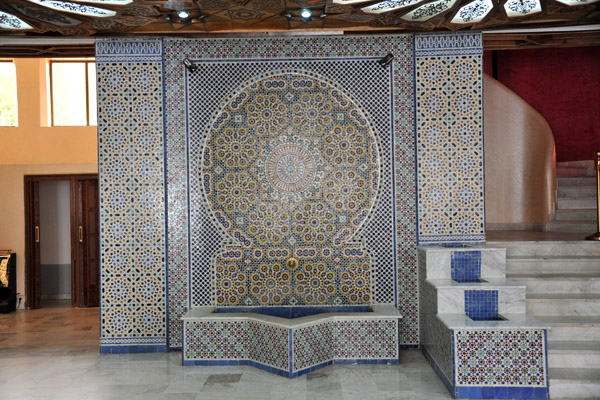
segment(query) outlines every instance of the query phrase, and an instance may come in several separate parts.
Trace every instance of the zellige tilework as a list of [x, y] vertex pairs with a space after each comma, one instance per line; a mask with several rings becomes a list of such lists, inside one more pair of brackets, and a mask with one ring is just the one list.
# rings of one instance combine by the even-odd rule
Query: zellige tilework
[[415, 87], [416, 102], [418, 206], [418, 240], [420, 244], [445, 243], [471, 243], [485, 241], [483, 150], [482, 37], [480, 33], [455, 33], [451, 34], [415, 34], [415, 58], [416, 62]]
[[[170, 346], [181, 344], [177, 334], [178, 319], [188, 307], [215, 304], [224, 299], [228, 302], [234, 299], [231, 294], [215, 296], [210, 282], [216, 282], [215, 271], [207, 266], [218, 264], [228, 267], [224, 258], [236, 257], [235, 252], [226, 253], [219, 251], [226, 234], [202, 201], [204, 190], [198, 179], [202, 174], [206, 132], [220, 111], [226, 109], [233, 93], [257, 93], [265, 88], [253, 89], [247, 84], [257, 82], [278, 71], [287, 70], [322, 81], [346, 94], [369, 120], [378, 142], [381, 170], [379, 187], [372, 217], [361, 227], [364, 238], [358, 245], [370, 250], [370, 276], [354, 283], [367, 284], [373, 289], [358, 296], [349, 290], [331, 297], [325, 288], [309, 293], [305, 282], [303, 292], [295, 292], [296, 286], [291, 285], [288, 300], [313, 304], [323, 301], [366, 302], [398, 304], [407, 316], [403, 321], [402, 341], [417, 344], [417, 304], [409, 298], [416, 293], [414, 252], [416, 217], [414, 191], [414, 144], [412, 106], [412, 40], [410, 36], [383, 37], [259, 38], [201, 40], [165, 39], [165, 116], [169, 210], [169, 314]], [[337, 126], [337, 119], [342, 113], [331, 114], [327, 100], [322, 102], [324, 114], [315, 120], [301, 119], [302, 107], [295, 113], [294, 104], [309, 108], [316, 104], [314, 96], [321, 88], [305, 89], [313, 97], [291, 101], [271, 87], [286, 108], [285, 123], [298, 131], [299, 140], [310, 141], [316, 138], [303, 137], [302, 126], [315, 132]], [[229, 119], [231, 137], [238, 135], [257, 154], [250, 152], [253, 162], [244, 168], [256, 170], [256, 162], [264, 162], [257, 145], [247, 141], [250, 132], [266, 144], [270, 134], [266, 120], [250, 121], [253, 111], [239, 109], [237, 118], [246, 118], [246, 124]], [[319, 242], [315, 239], [305, 247], [280, 241], [271, 253], [282, 260], [289, 250], [309, 259], [306, 268], [320, 272], [319, 263], [312, 259], [314, 243]], [[345, 261], [346, 273], [333, 277], [334, 288], [346, 281], [346, 288], [352, 288], [350, 277], [366, 263]], [[354, 203], [335, 200], [335, 184], [333, 180], [333, 187], [319, 194], [328, 206], [354, 207]], [[375, 61], [390, 51], [396, 57], [390, 68], [381, 68]], [[184, 56], [192, 59], [200, 69], [194, 74], [187, 73], [181, 63]], [[260, 300], [249, 291], [254, 283], [248, 278], [244, 283], [246, 298], [260, 305]], [[260, 237], [265, 243], [283, 238], [287, 230]], [[229, 162], [219, 160], [225, 168], [243, 168], [233, 156]], [[278, 260], [271, 263], [253, 262], [251, 269], [259, 271], [263, 264], [272, 269]], [[304, 238], [300, 227], [291, 226], [290, 235]], [[351, 226], [352, 222], [340, 215], [334, 223]], [[325, 166], [333, 160], [332, 155], [317, 161]], [[275, 295], [264, 299], [275, 306], [279, 297]], [[268, 193], [257, 197], [263, 202], [271, 202]], [[289, 221], [295, 221], [296, 213], [288, 213]], [[257, 235], [250, 238], [264, 248]], [[215, 150], [226, 149], [212, 142]], [[343, 170], [341, 181], [350, 177]], [[285, 212], [285, 207], [270, 211]], [[393, 217], [394, 209], [403, 211]], [[236, 240], [246, 241], [239, 233]], [[382, 99], [390, 103], [382, 108]], [[246, 127], [246, 136], [238, 129]], [[359, 191], [369, 189], [366, 183]], [[343, 260], [344, 255], [332, 255]], [[308, 199], [318, 206], [316, 199]]]
[[165, 229], [162, 100], [162, 42], [158, 39], [142, 40], [98, 40], [97, 48], [99, 173], [100, 220], [101, 294], [101, 347], [129, 346], [134, 351], [150, 351], [157, 346], [162, 349], [166, 344], [166, 300]]

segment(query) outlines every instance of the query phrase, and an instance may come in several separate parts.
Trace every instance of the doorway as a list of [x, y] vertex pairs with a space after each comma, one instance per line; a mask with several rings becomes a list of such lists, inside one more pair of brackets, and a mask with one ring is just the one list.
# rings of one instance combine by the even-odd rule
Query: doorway
[[75, 307], [93, 307], [99, 305], [99, 257], [98, 234], [98, 182], [97, 175], [37, 175], [25, 176], [26, 244], [26, 293], [27, 307], [34, 309], [47, 305], [49, 300], [55, 305], [57, 300]]

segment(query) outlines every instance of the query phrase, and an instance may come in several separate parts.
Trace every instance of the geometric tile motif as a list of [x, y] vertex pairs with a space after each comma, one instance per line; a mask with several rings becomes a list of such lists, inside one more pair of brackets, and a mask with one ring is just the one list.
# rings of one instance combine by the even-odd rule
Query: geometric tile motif
[[254, 321], [248, 321], [248, 334], [249, 338], [248, 345], [248, 358], [259, 363], [277, 368], [281, 370], [289, 370], [289, 359], [290, 355], [289, 348], [289, 329], [265, 324], [261, 324]]
[[[226, 106], [220, 109], [204, 132], [204, 147], [197, 155], [202, 166], [200, 186], [214, 225], [219, 226], [224, 237], [230, 238], [222, 246], [215, 264], [217, 305], [278, 305], [359, 304], [371, 302], [371, 264], [369, 252], [361, 244], [360, 231], [369, 221], [379, 188], [380, 164], [378, 144], [369, 119], [344, 90], [333, 85], [330, 79], [304, 71], [279, 70], [247, 81], [242, 89], [231, 93]], [[293, 274], [283, 267], [286, 259], [293, 256], [298, 259], [301, 268]], [[231, 291], [240, 284], [240, 291]], [[195, 109], [193, 101], [188, 107]]]
[[294, 372], [327, 362], [334, 359], [333, 352], [332, 322], [327, 322], [297, 329], [293, 331], [292, 336], [293, 362], [292, 369]]
[[397, 320], [357, 320], [333, 321], [327, 318], [312, 325], [298, 328], [277, 326], [253, 320], [183, 320], [183, 359], [185, 364], [190, 361], [215, 361], [214, 365], [223, 365], [218, 361], [231, 361], [238, 365], [242, 361], [258, 363], [260, 367], [275, 368], [291, 378], [294, 373], [306, 373], [313, 367], [327, 365], [332, 362], [347, 360], [356, 362], [368, 361], [397, 363], [399, 358]]
[[420, 283], [419, 294], [420, 300], [419, 304], [421, 317], [420, 318], [421, 328], [420, 332], [421, 338], [421, 344], [434, 361], [448, 381], [451, 382], [453, 378], [452, 330], [445, 326], [437, 316], [437, 309], [438, 309], [436, 289], [431, 285], [424, 282], [426, 278], [425, 265], [426, 262], [425, 257], [419, 257], [418, 261], [419, 265], [419, 277]]
[[183, 357], [187, 360], [217, 359], [224, 360], [248, 359], [248, 348], [249, 338], [248, 333], [249, 329], [247, 321], [185, 321], [184, 326], [185, 344]]
[[485, 241], [484, 210], [483, 133], [483, 99], [481, 42], [478, 33], [425, 36], [426, 40], [418, 34], [415, 39], [416, 73], [415, 89], [416, 97], [418, 206], [418, 244], [426, 244], [447, 242], [460, 243]]
[[[356, 37], [212, 39], [204, 40], [164, 39], [165, 105], [166, 152], [168, 191], [167, 198], [168, 206], [169, 346], [180, 347], [179, 319], [189, 305], [210, 305], [212, 301], [212, 286], [198, 285], [191, 282], [212, 282], [213, 276], [204, 266], [210, 263], [190, 260], [188, 255], [214, 254], [221, 241], [220, 235], [208, 218], [187, 221], [190, 210], [187, 168], [194, 165], [187, 157], [188, 138], [186, 134], [187, 119], [185, 79], [190, 78], [181, 63], [184, 57], [192, 58], [203, 72], [192, 75], [194, 79], [204, 76], [208, 77], [204, 85], [196, 86], [207, 94], [197, 93], [206, 102], [201, 106], [208, 110], [216, 110], [221, 99], [243, 83], [243, 79], [280, 68], [298, 68], [332, 78], [353, 95], [368, 113], [380, 135], [381, 155], [383, 169], [380, 201], [370, 225], [365, 228], [366, 242], [373, 254], [373, 303], [397, 304], [404, 317], [402, 323], [402, 341], [407, 344], [418, 344], [418, 305], [416, 299], [415, 243], [416, 215], [413, 120], [412, 36], [405, 35], [384, 37]], [[374, 60], [389, 52], [395, 55], [395, 61], [389, 69], [373, 68]], [[381, 98], [392, 98], [393, 108], [381, 107]], [[199, 228], [195, 235], [188, 232], [188, 226]], [[227, 81], [210, 78], [212, 76], [228, 76]], [[190, 154], [194, 152], [194, 142], [190, 141]], [[195, 125], [190, 125], [191, 132], [199, 128]], [[396, 237], [394, 244], [389, 241], [390, 237]], [[383, 94], [389, 89], [390, 96]], [[256, 59], [273, 61], [262, 62]]]
[[[160, 53], [161, 40], [139, 41], [120, 41], [99, 41], [97, 51], [104, 56], [97, 58], [98, 102], [99, 178], [101, 281], [101, 344], [166, 344], [165, 227], [162, 107], [162, 64], [155, 56]], [[155, 53], [143, 60], [143, 55], [149, 48]]]
[[334, 321], [332, 334], [336, 345], [333, 350], [333, 359], [396, 359], [399, 357], [398, 348], [398, 320], [356, 320]]
[[455, 385], [468, 386], [536, 386], [547, 387], [545, 336], [545, 330], [454, 330], [455, 373]]

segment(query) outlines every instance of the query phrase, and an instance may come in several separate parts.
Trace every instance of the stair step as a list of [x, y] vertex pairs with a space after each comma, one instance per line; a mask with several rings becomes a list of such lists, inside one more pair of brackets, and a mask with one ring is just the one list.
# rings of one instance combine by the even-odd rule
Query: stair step
[[600, 316], [600, 294], [589, 294], [571, 293], [567, 294], [545, 293], [534, 293], [527, 296], [527, 313], [533, 315], [559, 315], [566, 316], [570, 315], [589, 316]]
[[567, 197], [563, 198], [558, 198], [556, 203], [557, 209], [578, 209], [576, 210], [585, 209], [595, 209], [597, 206], [597, 202], [596, 198], [584, 198]]
[[581, 369], [571, 368], [549, 368], [550, 390], [550, 399], [598, 399], [598, 393], [600, 393], [600, 369], [586, 368]]
[[597, 194], [597, 189], [595, 185], [591, 186], [566, 186], [558, 187], [557, 192], [557, 196], [560, 198], [571, 197], [576, 198], [589, 197], [596, 198]]
[[592, 168], [572, 167], [557, 167], [556, 171], [557, 177], [572, 176], [595, 176], [594, 171], [593, 165]]
[[600, 256], [570, 256], [532, 257], [518, 257], [520, 258], [507, 257], [506, 268], [507, 274], [545, 274], [568, 273], [573, 275], [595, 273], [600, 273]]
[[535, 316], [535, 318], [551, 326], [552, 328], [547, 331], [548, 341], [569, 341], [576, 337], [578, 341], [587, 341], [600, 342], [600, 317], [596, 316], [563, 316], [549, 315], [547, 316]]
[[597, 210], [594, 208], [590, 209], [568, 210], [557, 210], [555, 216], [555, 221], [578, 221], [595, 222], [597, 217]]
[[581, 369], [586, 368], [600, 368], [600, 342], [582, 341], [562, 341], [554, 342], [548, 341], [548, 362], [549, 368], [565, 368], [565, 367]]
[[600, 294], [600, 273], [578, 274], [579, 275], [556, 273], [558, 274], [507, 274], [507, 279], [526, 286], [528, 295], [534, 293], [596, 293]]
[[569, 186], [596, 186], [596, 177], [576, 177], [566, 176], [564, 177], [557, 177], [558, 187]]
[[498, 241], [488, 242], [486, 246], [493, 247], [499, 247], [506, 248], [507, 258], [531, 257], [535, 257], [574, 256], [595, 256], [600, 257], [600, 243], [592, 241], [578, 240], [580, 241], [522, 241], [518, 242], [508, 241]]
[[591, 159], [592, 160], [585, 160], [569, 161], [557, 162], [556, 164], [556, 168], [566, 168], [570, 167], [583, 168], [587, 168], [594, 169], [595, 165], [595, 160]]
[[548, 232], [575, 232], [586, 233], [590, 234], [595, 232], [597, 228], [596, 222], [588, 222], [590, 223], [579, 221], [556, 221], [545, 225], [544, 229]]

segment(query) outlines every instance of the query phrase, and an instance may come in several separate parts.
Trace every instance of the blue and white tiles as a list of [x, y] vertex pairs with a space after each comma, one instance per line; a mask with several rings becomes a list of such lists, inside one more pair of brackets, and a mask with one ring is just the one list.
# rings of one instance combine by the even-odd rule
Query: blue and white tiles
[[546, 325], [526, 315], [525, 298], [525, 287], [516, 285], [504, 279], [506, 249], [479, 247], [449, 247], [426, 246], [418, 248], [418, 259], [420, 282], [421, 316], [421, 343], [423, 352], [454, 398], [475, 398], [548, 399], [548, 377], [546, 343]]
[[399, 364], [399, 321], [401, 317], [393, 307], [375, 306], [373, 312], [361, 313], [328, 313], [292, 319], [261, 315], [254, 313], [214, 313], [214, 307], [201, 307], [195, 308], [183, 318], [183, 365], [252, 365], [268, 371], [292, 378], [334, 363]]
[[[410, 300], [417, 294], [414, 245], [416, 219], [413, 116], [412, 36], [359, 37], [330, 37], [310, 38], [257, 38], [197, 40], [165, 39], [165, 118], [169, 207], [168, 216], [170, 346], [182, 346], [178, 331], [180, 315], [193, 306], [248, 306], [310, 304], [354, 304], [369, 303], [398, 305], [406, 319], [402, 324], [401, 340], [410, 346], [418, 343], [417, 303]], [[313, 170], [311, 157], [296, 148], [321, 149], [322, 155], [314, 159], [315, 180], [305, 188], [307, 199], [280, 193], [292, 187], [277, 185], [279, 196], [269, 194], [276, 189], [268, 175], [262, 176], [271, 155], [278, 155], [278, 137], [283, 134], [294, 140], [294, 156], [309, 174]], [[235, 209], [218, 208], [220, 199], [235, 184], [251, 195]], [[335, 146], [350, 129], [354, 131], [356, 153], [349, 158], [343, 152], [336, 156]], [[221, 154], [233, 139], [242, 141], [249, 154], [243, 159]], [[255, 295], [253, 288], [261, 286], [270, 275], [276, 276], [278, 293]], [[290, 255], [300, 260], [302, 271], [288, 276], [280, 267]], [[317, 216], [325, 231], [313, 236], [301, 222]], [[274, 233], [263, 235], [257, 230], [264, 218], [274, 221]], [[375, 62], [389, 52], [396, 56], [391, 66], [384, 69]], [[196, 73], [188, 73], [181, 63], [186, 56], [198, 66]], [[322, 283], [321, 291], [310, 285], [312, 275]], [[274, 105], [272, 117], [256, 113]], [[229, 283], [234, 283], [235, 292], [229, 292]], [[335, 193], [350, 193], [348, 199]], [[359, 186], [343, 186], [346, 181]]]
[[[99, 39], [97, 46], [99, 104], [99, 160], [101, 201], [102, 339], [103, 352], [138, 351], [182, 347], [181, 317], [190, 309], [203, 306], [350, 305], [380, 304], [396, 307], [403, 318], [396, 329], [401, 346], [419, 345], [419, 304], [415, 245], [419, 243], [470, 242], [483, 241], [483, 186], [481, 118], [481, 34], [475, 33], [436, 35], [411, 35], [193, 39]], [[321, 360], [320, 337], [362, 331], [361, 327], [331, 325], [329, 330], [305, 337], [317, 354], [298, 355], [305, 365]], [[457, 262], [464, 280], [487, 274], [484, 254], [478, 271], [477, 259]], [[300, 261], [300, 269], [291, 273], [282, 267], [292, 255]], [[365, 354], [378, 354], [382, 342], [365, 344]], [[390, 65], [382, 68], [376, 61], [390, 53], [395, 57]], [[182, 64], [184, 57], [193, 61], [199, 69], [191, 74]], [[239, 323], [236, 328], [247, 333], [258, 327]], [[272, 167], [283, 159], [291, 169], [282, 170]], [[250, 358], [275, 368], [274, 364], [255, 355]], [[349, 349], [338, 348], [339, 356]]]
[[96, 50], [98, 89], [99, 193], [100, 201], [101, 312], [101, 351], [106, 353], [166, 351], [167, 321], [166, 307], [165, 218], [164, 195], [165, 191], [164, 170], [162, 71], [162, 41], [158, 39], [124, 40], [98, 40]]
[[418, 208], [418, 244], [485, 242], [483, 147], [483, 104], [482, 35], [478, 33], [456, 33], [452, 34], [415, 34], [415, 77]]

